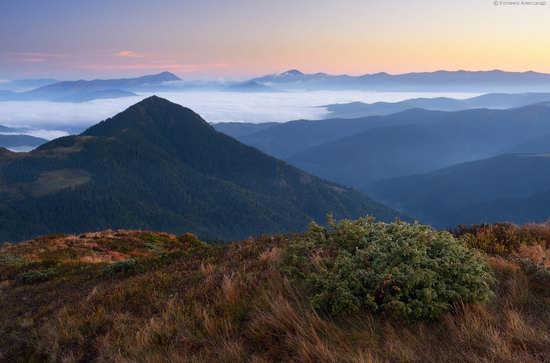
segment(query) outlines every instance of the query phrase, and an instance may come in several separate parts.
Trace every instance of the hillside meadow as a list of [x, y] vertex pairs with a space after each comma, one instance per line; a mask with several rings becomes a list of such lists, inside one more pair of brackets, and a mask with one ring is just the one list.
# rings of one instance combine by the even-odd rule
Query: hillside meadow
[[408, 362], [541, 362], [550, 360], [550, 224], [518, 226], [508, 224], [460, 227], [450, 232], [435, 231], [429, 227], [401, 222], [379, 223], [369, 219], [337, 221], [330, 220], [327, 227], [313, 225], [303, 235], [263, 236], [226, 244], [205, 243], [190, 233], [181, 236], [149, 231], [109, 231], [72, 235], [50, 235], [19, 244], [5, 244], [0, 251], [0, 360], [12, 362], [24, 361], [89, 362]]

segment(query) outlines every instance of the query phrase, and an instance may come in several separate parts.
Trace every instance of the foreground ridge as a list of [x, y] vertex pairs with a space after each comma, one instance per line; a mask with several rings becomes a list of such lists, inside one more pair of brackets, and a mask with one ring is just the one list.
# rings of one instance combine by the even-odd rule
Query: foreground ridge
[[[326, 227], [313, 226], [305, 236], [264, 236], [227, 244], [206, 244], [190, 233], [180, 236], [148, 231], [124, 230], [97, 232], [78, 235], [50, 235], [19, 244], [4, 246], [0, 251], [0, 335], [0, 359], [8, 361], [18, 360], [157, 361], [293, 361], [297, 362], [378, 361], [548, 361], [550, 357], [550, 317], [545, 313], [550, 307], [548, 284], [550, 275], [544, 261], [549, 256], [550, 232], [548, 225], [490, 225], [454, 231], [455, 243], [447, 232], [437, 232], [404, 223], [382, 224], [361, 220], [341, 223]], [[436, 320], [408, 321], [366, 309], [332, 317], [329, 312], [316, 310], [310, 299], [314, 291], [286, 267], [300, 249], [321, 233], [331, 239], [343, 228], [352, 231], [362, 227], [378, 233], [400, 233], [418, 228], [440, 240], [479, 248], [495, 280], [490, 284], [494, 294], [489, 304], [459, 304]]]

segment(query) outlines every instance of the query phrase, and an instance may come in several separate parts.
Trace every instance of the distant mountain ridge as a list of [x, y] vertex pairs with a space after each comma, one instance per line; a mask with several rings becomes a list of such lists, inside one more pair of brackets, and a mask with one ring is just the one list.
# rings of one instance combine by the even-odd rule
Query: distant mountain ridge
[[13, 80], [5, 82], [0, 83], [0, 91], [24, 92], [41, 87], [55, 83], [60, 81], [55, 79], [51, 79], [45, 78], [47, 79], [27, 79]]
[[[361, 188], [375, 181], [393, 177], [424, 173], [455, 164], [494, 156], [509, 148], [516, 147], [528, 151], [533, 139], [550, 134], [550, 103], [541, 103], [524, 107], [504, 110], [476, 109], [453, 112], [413, 109], [385, 116], [373, 116], [355, 119], [333, 119], [313, 121], [299, 120], [276, 125], [250, 133], [234, 136], [244, 143], [255, 147], [271, 155], [286, 160], [292, 164], [317, 176], [343, 184]], [[538, 141], [544, 146], [544, 140]]]
[[225, 88], [225, 91], [236, 92], [281, 92], [276, 89], [263, 84], [253, 80], [245, 82], [234, 84], [229, 86]]
[[133, 92], [115, 89], [107, 89], [105, 90], [94, 91], [79, 93], [81, 92], [74, 93], [54, 99], [53, 101], [58, 102], [67, 102], [78, 103], [101, 99], [113, 99], [129, 97], [138, 96]]
[[20, 128], [13, 128], [0, 125], [0, 148], [4, 148], [12, 150], [18, 150], [27, 151], [37, 147], [47, 142], [48, 140], [41, 138], [28, 135], [23, 132], [28, 131]]
[[110, 89], [139, 90], [149, 86], [158, 85], [166, 82], [181, 81], [181, 79], [172, 73], [168, 72], [161, 72], [160, 74], [148, 75], [135, 78], [109, 79], [101, 80], [102, 79], [92, 80], [64, 81], [45, 86], [32, 91], [33, 94], [41, 93], [64, 92], [68, 89], [75, 90], [98, 91]]
[[524, 223], [545, 221], [550, 218], [550, 178], [550, 151], [545, 154], [508, 154], [456, 165], [425, 174], [388, 179], [373, 184], [365, 188], [368, 192], [396, 208], [414, 215], [423, 221], [439, 227], [448, 227], [464, 224], [504, 222]]
[[550, 134], [543, 134], [545, 135], [535, 137], [531, 139], [512, 145], [500, 150], [497, 154], [541, 154], [550, 153]]
[[[242, 122], [232, 122], [212, 124], [216, 129], [278, 157], [285, 158], [311, 147], [375, 127], [392, 126], [393, 122], [380, 118], [369, 118], [367, 123], [367, 117], [384, 116], [402, 112], [416, 108], [434, 111], [463, 111], [477, 108], [506, 109], [522, 107], [550, 101], [550, 93], [526, 93], [514, 94], [490, 93], [463, 100], [444, 97], [407, 99], [399, 102], [378, 102], [370, 104], [357, 102], [319, 106], [326, 108], [329, 112], [322, 121], [316, 120], [299, 120], [283, 122], [256, 123]], [[518, 146], [517, 152], [528, 152], [522, 146]], [[344, 127], [338, 127], [341, 120]], [[267, 131], [270, 127], [278, 127]]]
[[[313, 121], [301, 120], [272, 125], [262, 129], [247, 124], [238, 127], [253, 132], [234, 133], [238, 139], [270, 154], [275, 155], [304, 170], [320, 177], [357, 188], [398, 210], [440, 228], [452, 227], [461, 224], [506, 222], [523, 223], [550, 220], [550, 102], [546, 101], [522, 107], [506, 109], [472, 109], [452, 112], [420, 109], [412, 109], [384, 116], [372, 116], [353, 119], [332, 119]], [[527, 95], [503, 95], [511, 98], [510, 102], [527, 102], [531, 96], [545, 98], [545, 93]], [[476, 99], [482, 102], [499, 102], [500, 96], [486, 95]]]
[[83, 102], [98, 99], [128, 97], [137, 95], [133, 92], [152, 90], [162, 87], [165, 83], [182, 81], [179, 77], [169, 72], [162, 72], [162, 73], [134, 78], [85, 80], [71, 81], [62, 81], [47, 85], [25, 92], [6, 94], [0, 97], [0, 101], [19, 100], [41, 100], [63, 102]]
[[[346, 185], [360, 187], [376, 181], [392, 177], [425, 173], [454, 164], [486, 158], [496, 155], [504, 148], [526, 141], [538, 136], [550, 133], [550, 103], [543, 103], [524, 107], [506, 110], [477, 109], [453, 112], [433, 111], [414, 109], [382, 117], [382, 121], [378, 118], [366, 119], [381, 128], [365, 127], [365, 131], [333, 141], [320, 144], [285, 158], [290, 163], [315, 175]], [[378, 126], [382, 122], [386, 122], [386, 126]]]
[[329, 112], [324, 118], [355, 118], [379, 115], [385, 115], [400, 112], [414, 108], [420, 108], [429, 110], [450, 111], [458, 111], [479, 108], [502, 109], [520, 107], [543, 102], [550, 101], [550, 93], [525, 93], [515, 94], [492, 93], [466, 99], [456, 99], [444, 97], [430, 98], [415, 98], [393, 103], [387, 102], [378, 102], [370, 104], [359, 102], [355, 102], [343, 104], [331, 104], [324, 106]]
[[212, 123], [211, 125], [217, 130], [237, 139], [256, 132], [267, 129], [274, 126], [280, 125], [280, 123], [274, 122], [259, 123], [229, 122], [221, 122], [219, 123]]
[[318, 120], [314, 121], [306, 120], [298, 120], [281, 123], [265, 129], [259, 129], [255, 132], [240, 136], [236, 136], [242, 142], [248, 145], [253, 146], [264, 152], [275, 157], [285, 159], [295, 154], [322, 143], [336, 140], [363, 131], [372, 127], [384, 126], [386, 120], [382, 117], [373, 117], [347, 120], [339, 119]]
[[418, 72], [391, 75], [385, 72], [355, 76], [345, 75], [331, 75], [323, 73], [306, 74], [295, 69], [278, 74], [273, 74], [255, 78], [251, 80], [270, 86], [275, 86], [280, 89], [307, 90], [340, 90], [347, 89], [379, 91], [444, 91], [493, 92], [520, 92], [547, 91], [550, 85], [550, 74], [540, 73], [531, 71], [525, 72], [508, 72], [499, 70], [485, 71], [452, 71]]
[[47, 142], [48, 140], [32, 136], [19, 134], [11, 135], [0, 134], [0, 147], [9, 149], [26, 148], [31, 149], [39, 146]]
[[117, 228], [135, 228], [174, 231], [191, 231], [209, 238], [225, 240], [270, 232], [282, 233], [302, 230], [311, 220], [323, 221], [327, 212], [339, 217], [351, 217], [370, 214], [385, 220], [396, 218], [399, 214], [356, 191], [319, 179], [243, 144], [230, 137], [216, 131], [198, 115], [190, 110], [157, 97], [150, 97], [132, 106], [123, 112], [90, 128], [80, 135], [56, 139], [23, 156], [4, 151], [0, 157], [0, 240], [22, 240], [38, 234]]
[[[441, 71], [398, 74], [379, 73], [356, 76], [346, 75], [333, 75], [321, 72], [309, 74], [294, 69], [278, 74], [271, 74], [242, 81], [212, 80], [195, 81], [189, 80], [184, 81], [172, 73], [168, 72], [132, 78], [67, 81], [58, 81], [50, 79], [10, 81], [0, 84], [0, 101], [19, 100], [71, 101], [71, 97], [75, 97], [76, 102], [83, 102], [94, 97], [94, 94], [100, 94], [99, 98], [125, 97], [129, 95], [117, 95], [112, 92], [145, 92], [199, 90], [243, 92], [272, 92], [330, 90], [393, 91], [404, 92], [439, 92], [443, 91], [456, 92], [477, 92], [481, 93], [496, 92], [546, 92], [550, 87], [550, 74], [534, 72], [507, 72], [498, 70], [488, 71]], [[464, 106], [458, 105], [447, 110], [456, 110]], [[370, 106], [380, 108], [383, 104]], [[403, 109], [394, 104], [398, 111]]]

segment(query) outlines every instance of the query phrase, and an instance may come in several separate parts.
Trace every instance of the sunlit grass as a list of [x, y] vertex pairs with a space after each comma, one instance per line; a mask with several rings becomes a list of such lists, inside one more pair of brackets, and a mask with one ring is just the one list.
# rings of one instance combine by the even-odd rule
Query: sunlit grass
[[[492, 287], [495, 296], [486, 304], [458, 304], [436, 321], [407, 322], [361, 310], [356, 313], [335, 317], [328, 316], [311, 308], [304, 290], [282, 273], [281, 266], [290, 237], [266, 236], [229, 244], [203, 244], [191, 235], [179, 237], [151, 232], [112, 231], [75, 236], [53, 236], [18, 245], [6, 246], [0, 253], [0, 357], [2, 361], [239, 362], [388, 362], [401, 361], [424, 362], [487, 361], [510, 362], [550, 361], [550, 291], [537, 277], [548, 252], [548, 227], [530, 226], [536, 237], [507, 252], [493, 253], [487, 235], [483, 233], [484, 258], [496, 280]], [[49, 277], [21, 282], [17, 277], [34, 271], [54, 271]], [[116, 271], [105, 271], [120, 263], [132, 265]], [[530, 261], [539, 268], [533, 271], [524, 261]], [[479, 233], [464, 238], [471, 244]]]

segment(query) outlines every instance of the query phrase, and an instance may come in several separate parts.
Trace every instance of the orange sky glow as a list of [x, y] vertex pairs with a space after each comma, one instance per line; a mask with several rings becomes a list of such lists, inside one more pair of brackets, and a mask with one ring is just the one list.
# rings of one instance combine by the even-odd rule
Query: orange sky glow
[[334, 0], [265, 1], [249, 0], [223, 1], [219, 0], [189, 1], [161, 0], [153, 2], [140, 0], [77, 2], [66, 0], [3, 2], [0, 7], [0, 79], [28, 76], [37, 77], [88, 78], [117, 75], [135, 75], [167, 70], [189, 78], [212, 77], [246, 77], [296, 68], [306, 72], [348, 73], [354, 75], [379, 72], [398, 73], [447, 69], [529, 71], [550, 72], [550, 5], [533, 6], [507, 5], [503, 2], [490, 0], [466, 0], [458, 1], [424, 0], [410, 1]]

